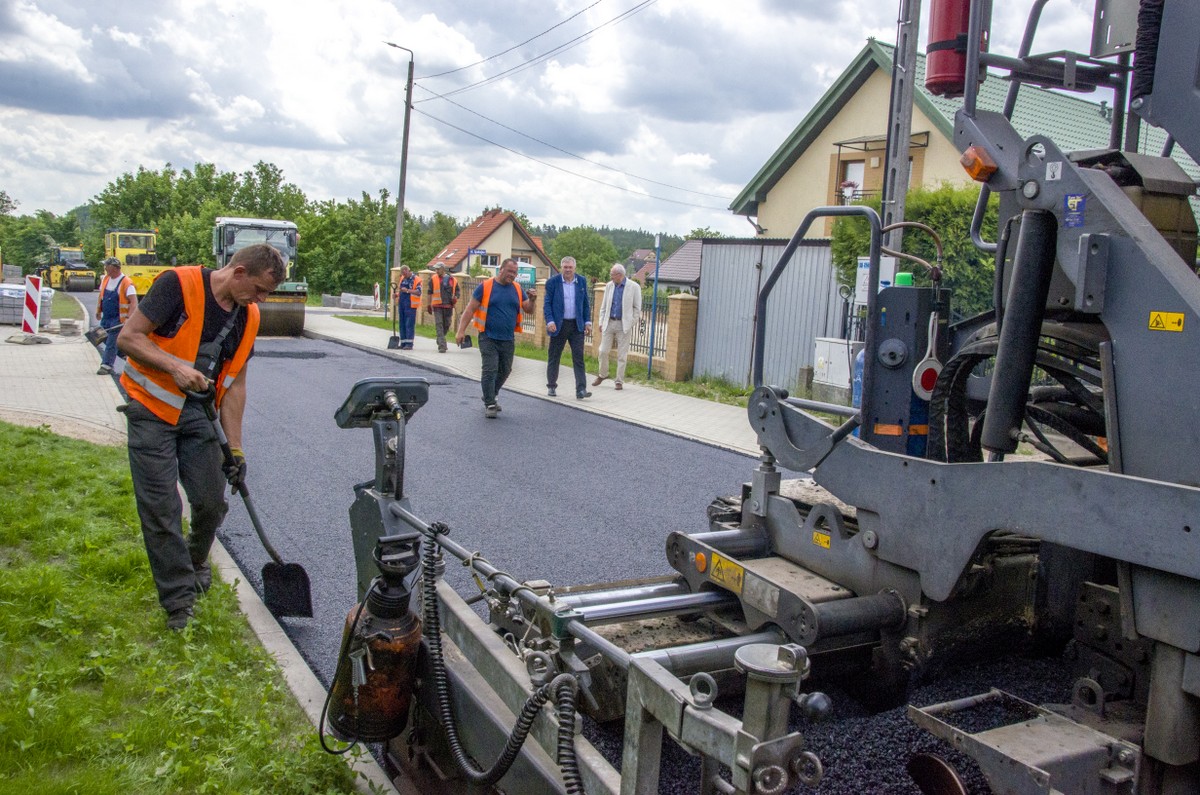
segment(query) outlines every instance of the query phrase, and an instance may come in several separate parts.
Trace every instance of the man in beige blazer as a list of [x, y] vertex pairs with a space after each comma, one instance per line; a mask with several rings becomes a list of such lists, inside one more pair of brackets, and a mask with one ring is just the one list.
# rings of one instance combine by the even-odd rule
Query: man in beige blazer
[[640, 285], [627, 281], [625, 268], [619, 262], [610, 268], [610, 280], [605, 287], [602, 301], [598, 313], [598, 318], [601, 331], [598, 366], [599, 374], [591, 385], [598, 386], [609, 376], [608, 356], [615, 343], [617, 350], [617, 361], [615, 389], [622, 390], [631, 336], [640, 317], [642, 300]]

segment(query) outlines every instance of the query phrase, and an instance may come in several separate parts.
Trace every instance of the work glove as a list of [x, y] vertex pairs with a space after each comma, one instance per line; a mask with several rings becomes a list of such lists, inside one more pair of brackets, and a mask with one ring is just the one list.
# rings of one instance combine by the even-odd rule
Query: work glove
[[232, 448], [233, 462], [227, 462], [223, 464], [223, 471], [228, 483], [235, 492], [244, 484], [247, 470], [247, 465], [244, 453], [240, 448]]

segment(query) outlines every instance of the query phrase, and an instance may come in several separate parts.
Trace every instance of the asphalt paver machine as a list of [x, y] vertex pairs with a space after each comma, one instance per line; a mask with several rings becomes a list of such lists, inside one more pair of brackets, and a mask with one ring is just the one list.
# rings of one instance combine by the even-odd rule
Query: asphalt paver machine
[[[1062, 704], [1034, 704], [997, 688], [907, 709], [907, 719], [976, 767], [990, 790], [1005, 793], [1200, 793], [1200, 425], [1196, 422], [1200, 285], [1194, 270], [1195, 240], [1158, 224], [1153, 206], [1186, 207], [1196, 187], [1174, 158], [1200, 156], [1199, 5], [1191, 2], [1098, 2], [1092, 52], [1030, 56], [1029, 45], [1044, 1], [1035, 3], [1021, 52], [1014, 58], [985, 52], [988, 2], [932, 3], [931, 26], [954, 10], [964, 28], [941, 37], [958, 65], [938, 61], [938, 92], [964, 96], [953, 133], [966, 170], [999, 200], [1001, 225], [992, 244], [976, 223], [977, 244], [995, 253], [997, 309], [951, 324], [952, 297], [938, 285], [877, 288], [885, 224], [867, 207], [820, 208], [807, 215], [758, 297], [757, 328], [766, 329], [773, 286], [814, 219], [855, 214], [872, 227], [861, 406], [851, 410], [800, 399], [761, 381], [767, 338], [757, 335], [748, 417], [761, 445], [760, 461], [739, 493], [711, 504], [708, 527], [666, 535], [665, 550], [674, 578], [573, 588], [510, 576], [460, 545], [403, 492], [403, 426], [427, 396], [428, 385], [402, 380], [361, 383], [337, 415], [345, 427], [374, 427], [377, 478], [358, 487], [351, 512], [361, 594], [378, 600], [382, 571], [397, 593], [419, 592], [423, 638], [414, 676], [393, 677], [369, 660], [371, 632], [348, 631], [338, 676], [348, 678], [335, 723], [344, 739], [384, 739], [357, 731], [371, 717], [355, 711], [371, 689], [401, 679], [417, 682], [408, 720], [392, 747], [434, 791], [494, 787], [509, 792], [657, 793], [663, 785], [663, 736], [700, 761], [685, 792], [766, 794], [819, 789], [827, 766], [806, 740], [807, 722], [829, 713], [830, 699], [805, 685], [823, 671], [851, 670], [880, 707], [904, 702], [915, 677], [935, 677], [961, 660], [996, 658], [1021, 650], [1065, 659], [1073, 684]], [[1021, 136], [1008, 118], [1021, 83], [1114, 93], [1111, 148], [1071, 153], [1043, 135]], [[911, 762], [912, 783], [926, 793], [967, 793], [959, 765], [933, 753]], [[605, 756], [578, 729], [580, 711], [600, 721], [624, 720], [620, 760]], [[982, 69], [1005, 70], [1012, 82], [1004, 113], [976, 107]], [[479, 600], [469, 605], [442, 578], [447, 560], [466, 563], [482, 585]], [[1172, 136], [1161, 157], [1134, 151], [1145, 122]], [[866, 778], [858, 792], [893, 791]], [[818, 410], [845, 416], [840, 426], [817, 417]]]

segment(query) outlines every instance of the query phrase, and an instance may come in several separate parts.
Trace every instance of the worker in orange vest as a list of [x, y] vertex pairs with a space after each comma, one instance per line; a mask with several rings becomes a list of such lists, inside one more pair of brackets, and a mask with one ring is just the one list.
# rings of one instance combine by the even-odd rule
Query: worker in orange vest
[[536, 295], [532, 289], [526, 292], [515, 282], [519, 267], [515, 259], [510, 258], [503, 261], [495, 277], [485, 280], [475, 288], [471, 299], [464, 310], [456, 332], [456, 341], [461, 347], [469, 324], [473, 324], [478, 332], [481, 361], [481, 386], [486, 418], [496, 418], [501, 410], [497, 395], [511, 371], [515, 348], [515, 335], [522, 327], [522, 312], [532, 312]]
[[[152, 574], [169, 629], [181, 630], [193, 619], [195, 599], [211, 585], [209, 551], [226, 512], [225, 480], [236, 490], [244, 481], [246, 468], [242, 445], [242, 418], [247, 399], [246, 370], [259, 325], [258, 307], [287, 275], [282, 255], [269, 244], [255, 244], [240, 250], [219, 270], [185, 265], [162, 273], [130, 316], [119, 337], [118, 346], [129, 357], [120, 382], [130, 397], [126, 410], [130, 473]], [[216, 431], [197, 393], [211, 393], [222, 428], [234, 453], [234, 462], [225, 465]], [[184, 537], [178, 484], [182, 484], [191, 508], [190, 534]]]
[[397, 315], [400, 325], [400, 350], [412, 350], [414, 346], [416, 318], [420, 308], [422, 283], [407, 266], [402, 266], [400, 271], [399, 292]]
[[435, 271], [431, 281], [431, 308], [434, 314], [438, 351], [444, 354], [447, 350], [446, 334], [451, 328], [453, 311], [459, 297], [459, 287], [454, 276], [448, 274], [445, 263], [439, 261], [434, 265]]
[[127, 321], [130, 314], [137, 306], [137, 298], [136, 289], [131, 280], [122, 274], [120, 260], [114, 257], [109, 257], [103, 261], [105, 273], [99, 287], [100, 299], [97, 303], [96, 318], [101, 327], [109, 331], [107, 336], [98, 375], [108, 375], [112, 373], [118, 351], [117, 340], [122, 325]]

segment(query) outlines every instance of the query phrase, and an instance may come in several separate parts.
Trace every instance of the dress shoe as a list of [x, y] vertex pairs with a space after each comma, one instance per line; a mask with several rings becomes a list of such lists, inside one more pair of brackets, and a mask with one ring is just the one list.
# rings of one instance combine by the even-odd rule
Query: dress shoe
[[615, 389], [618, 390], [622, 390], [623, 388], [623, 383], [619, 382], [618, 381], [615, 385]]
[[592, 386], [597, 386], [601, 384], [607, 378], [604, 376], [597, 376], [592, 382]]

